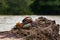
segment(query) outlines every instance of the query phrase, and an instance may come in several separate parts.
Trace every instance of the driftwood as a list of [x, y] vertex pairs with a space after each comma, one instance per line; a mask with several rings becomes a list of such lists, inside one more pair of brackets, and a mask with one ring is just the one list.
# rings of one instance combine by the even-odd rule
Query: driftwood
[[[8, 31], [8, 32], [0, 32], [1, 35], [2, 35], [2, 33], [4, 34], [9, 34], [9, 35], [5, 35], [5, 39], [6, 37], [9, 37], [9, 35], [12, 35], [12, 36], [10, 36], [10, 37], [14, 37], [14, 38], [22, 38], [23, 40], [60, 40], [60, 39], [59, 39], [60, 37], [59, 37], [59, 27], [60, 25], [59, 24], [56, 24], [55, 20], [49, 20], [43, 17], [39, 17], [38, 19], [35, 19], [35, 21], [32, 23], [33, 26], [30, 29], [20, 29], [20, 30], [17, 29], [17, 30], [12, 29], [11, 31]], [[3, 36], [2, 38], [4, 38]], [[33, 27], [34, 26], [34, 27]]]

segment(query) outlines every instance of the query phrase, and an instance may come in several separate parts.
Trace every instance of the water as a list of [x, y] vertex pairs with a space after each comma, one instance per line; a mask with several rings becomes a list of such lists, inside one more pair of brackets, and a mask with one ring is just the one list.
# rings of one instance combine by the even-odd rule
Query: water
[[[25, 15], [25, 16], [0, 16], [0, 31], [8, 31], [11, 30], [17, 22], [22, 22], [23, 18], [27, 17], [27, 16], [29, 16], [29, 15]], [[56, 24], [60, 24], [60, 16], [43, 16], [43, 17], [46, 17], [47, 19], [55, 20], [56, 21]], [[30, 15], [30, 17], [32, 17], [33, 18], [33, 20], [38, 17], [40, 17], [36, 15]], [[41, 16], [41, 15], [40, 15]], [[59, 32], [60, 33], [60, 32]]]

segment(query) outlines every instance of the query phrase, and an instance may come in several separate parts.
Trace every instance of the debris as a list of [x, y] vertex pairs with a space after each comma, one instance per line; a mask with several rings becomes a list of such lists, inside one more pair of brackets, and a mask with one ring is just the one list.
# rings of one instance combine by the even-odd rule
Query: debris
[[[18, 38], [22, 38], [24, 40], [60, 40], [59, 31], [59, 27], [60, 25], [58, 24], [56, 24], [55, 20], [49, 20], [43, 17], [38, 17], [38, 19], [35, 19], [35, 21], [33, 23], [29, 23], [23, 26], [24, 27], [19, 29], [21, 30], [15, 29], [17, 30], [11, 29], [11, 31], [7, 32], [8, 33], [2, 32], [5, 34], [9, 34], [14, 36], [9, 36], [11, 37]], [[8, 37], [8, 36], [9, 35], [5, 36], [6, 37]], [[30, 25], [32, 24], [33, 26]], [[1, 32], [0, 34], [2, 34]], [[33, 27], [34, 26], [36, 27]], [[29, 29], [29, 30], [28, 31], [28, 29]]]

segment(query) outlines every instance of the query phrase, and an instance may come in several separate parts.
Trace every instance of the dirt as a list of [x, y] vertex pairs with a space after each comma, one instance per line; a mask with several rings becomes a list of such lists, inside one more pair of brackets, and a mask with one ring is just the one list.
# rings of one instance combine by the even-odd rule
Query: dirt
[[0, 39], [7, 38], [22, 39], [23, 40], [60, 40], [59, 29], [60, 25], [58, 24], [56, 24], [55, 20], [49, 20], [46, 18], [42, 17], [38, 17], [38, 19], [34, 19], [36, 20], [32, 23], [33, 26], [28, 29], [22, 29], [18, 30], [17, 28], [17, 30], [11, 29], [11, 31], [0, 32]]

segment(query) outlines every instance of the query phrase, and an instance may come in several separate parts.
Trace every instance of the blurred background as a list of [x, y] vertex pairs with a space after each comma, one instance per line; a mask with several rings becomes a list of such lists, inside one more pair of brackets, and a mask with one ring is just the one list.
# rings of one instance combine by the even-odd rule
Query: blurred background
[[60, 13], [60, 0], [0, 0], [0, 15], [59, 15]]

